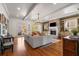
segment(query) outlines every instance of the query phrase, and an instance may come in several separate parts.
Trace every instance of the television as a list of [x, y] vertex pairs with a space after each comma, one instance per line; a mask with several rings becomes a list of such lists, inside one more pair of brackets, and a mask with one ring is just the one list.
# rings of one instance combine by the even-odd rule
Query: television
[[50, 23], [50, 27], [55, 27], [56, 26], [56, 22], [52, 23]]

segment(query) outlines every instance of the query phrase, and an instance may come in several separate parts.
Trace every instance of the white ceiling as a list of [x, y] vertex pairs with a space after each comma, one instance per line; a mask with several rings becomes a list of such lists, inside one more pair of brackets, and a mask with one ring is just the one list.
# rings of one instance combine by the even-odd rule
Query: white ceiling
[[[62, 9], [66, 8], [74, 4], [73, 3], [56, 3], [56, 4], [53, 4], [53, 3], [6, 3], [7, 9], [9, 13], [9, 17], [18, 18], [18, 19], [23, 19], [24, 17], [25, 19], [29, 17], [31, 17], [33, 20], [36, 20], [38, 18], [38, 15], [37, 14], [39, 13], [39, 18], [43, 18], [47, 16], [50, 15], [51, 12], [53, 14], [53, 18], [55, 16], [55, 13], [56, 13], [56, 15], [58, 14], [56, 12], [61, 11]], [[21, 8], [21, 10], [17, 10], [17, 8]], [[61, 12], [58, 12], [63, 15]], [[27, 17], [25, 18], [25, 16]], [[58, 16], [59, 16], [59, 15]], [[56, 17], [57, 17], [57, 16]], [[48, 20], [49, 20], [49, 19]]]
[[51, 13], [54, 13], [64, 8], [69, 6], [70, 5], [72, 4], [68, 3], [59, 3], [55, 4], [51, 3], [41, 3], [39, 4], [34, 8], [30, 14], [32, 18], [33, 19], [37, 19], [38, 15], [37, 17], [38, 12], [40, 15], [39, 14], [40, 19], [42, 17], [44, 17]]
[[[11, 18], [15, 18], [22, 19], [26, 16], [25, 15], [29, 14], [29, 13], [33, 8], [35, 5], [34, 3], [6, 3], [6, 6], [9, 13], [9, 17]], [[17, 8], [20, 8], [20, 10], [17, 10]]]

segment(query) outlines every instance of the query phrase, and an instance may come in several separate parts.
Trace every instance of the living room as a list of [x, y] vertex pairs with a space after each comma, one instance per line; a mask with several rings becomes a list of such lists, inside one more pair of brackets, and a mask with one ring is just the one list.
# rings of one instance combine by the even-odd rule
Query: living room
[[[0, 43], [1, 41], [0, 46], [1, 44], [0, 49], [0, 55], [7, 56], [78, 56], [79, 54], [79, 45], [77, 44], [79, 44], [78, 40], [79, 38], [78, 34], [79, 35], [79, 6], [78, 8], [79, 4], [77, 3], [55, 3], [57, 4], [51, 3], [0, 3], [0, 36], [1, 34]], [[5, 43], [2, 41], [7, 41], [3, 39], [8, 39], [12, 41], [10, 42], [4, 42], [7, 44], [3, 44]], [[11, 45], [8, 47], [13, 49], [11, 50], [13, 51], [10, 51], [11, 49], [5, 49], [5, 45], [6, 46], [9, 45]]]

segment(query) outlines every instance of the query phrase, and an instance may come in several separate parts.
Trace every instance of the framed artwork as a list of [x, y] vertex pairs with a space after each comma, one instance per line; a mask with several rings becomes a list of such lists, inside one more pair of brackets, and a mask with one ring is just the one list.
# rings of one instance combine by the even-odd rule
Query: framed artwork
[[43, 29], [44, 31], [48, 31], [49, 29], [49, 23], [47, 22], [43, 24]]

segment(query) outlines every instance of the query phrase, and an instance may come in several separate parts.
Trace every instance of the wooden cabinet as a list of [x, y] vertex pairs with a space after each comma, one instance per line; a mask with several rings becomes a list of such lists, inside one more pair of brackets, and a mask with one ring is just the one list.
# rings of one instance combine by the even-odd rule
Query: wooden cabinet
[[64, 38], [63, 41], [63, 55], [66, 56], [78, 56], [79, 54], [79, 41], [74, 39], [75, 40]]

